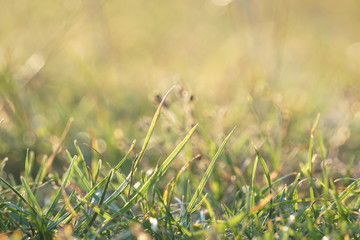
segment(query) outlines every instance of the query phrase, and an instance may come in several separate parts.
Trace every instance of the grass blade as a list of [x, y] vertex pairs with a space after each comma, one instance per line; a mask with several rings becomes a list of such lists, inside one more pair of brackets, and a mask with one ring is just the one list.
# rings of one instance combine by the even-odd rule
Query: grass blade
[[[113, 171], [112, 169], [107, 177], [107, 180], [104, 187], [101, 197], [98, 203], [99, 206], [102, 205], [103, 201], [104, 201], [105, 195], [109, 185], [109, 183], [111, 180], [114, 173], [114, 169]], [[94, 223], [99, 213], [96, 211], [93, 215], [85, 229], [84, 228], [83, 234], [85, 234], [91, 227]]]
[[33, 169], [34, 160], [35, 158], [34, 153], [33, 151], [29, 151], [29, 149], [27, 149], [27, 152], [25, 162], [25, 178], [29, 181], [31, 175], [32, 167]]
[[33, 208], [38, 215], [41, 216], [42, 214], [42, 210], [36, 198], [33, 194], [31, 189], [27, 181], [24, 177], [21, 177], [21, 181], [25, 189], [26, 194], [28, 202]]
[[192, 213], [196, 202], [201, 194], [205, 186], [205, 185], [209, 178], [215, 166], [215, 164], [218, 158], [222, 152], [231, 136], [233, 133], [236, 127], [235, 126], [222, 143], [219, 148], [212, 160], [203, 177], [200, 182], [198, 187], [195, 192], [192, 198], [189, 203], [188, 207], [187, 208], [188, 212]]
[[[71, 221], [72, 217], [70, 212], [68, 212], [63, 215], [63, 216], [59, 218], [59, 220], [53, 223], [48, 226], [48, 230], [51, 230], [56, 227], [59, 223], [64, 222], [65, 224]], [[87, 193], [82, 199], [83, 199], [87, 200], [95, 194], [97, 190], [105, 184], [107, 180], [107, 178], [104, 178]], [[84, 201], [82, 201], [78, 203], [73, 209], [76, 211], [86, 202]]]
[[268, 183], [270, 193], [270, 195], [272, 190], [271, 189], [272, 185], [271, 180], [270, 172], [264, 159], [258, 150], [254, 144], [254, 148], [256, 152], [256, 154], [258, 158], [259, 159], [261, 164], [266, 178]]
[[35, 211], [26, 199], [9, 183], [4, 179], [1, 177], [0, 176], [0, 181], [1, 181], [15, 193], [21, 200], [35, 212]]
[[320, 114], [318, 114], [316, 119], [312, 127], [310, 134], [310, 139], [308, 152], [308, 156], [307, 160], [308, 160], [307, 166], [308, 170], [308, 173], [310, 177], [311, 179], [312, 177], [313, 168], [312, 163], [313, 157], [314, 139], [314, 133], [318, 124], [320, 118]]
[[73, 167], [76, 160], [77, 156], [74, 156], [71, 161], [70, 165], [64, 175], [60, 189], [56, 192], [55, 197], [50, 206], [50, 207], [47, 212], [46, 215], [47, 218], [51, 218], [50, 217], [53, 213], [61, 197], [62, 193], [62, 191], [67, 184], [72, 172]]
[[167, 97], [172, 90], [173, 90], [175, 86], [171, 87], [173, 88], [170, 88], [163, 98], [158, 107], [154, 115], [148, 131], [144, 141], [144, 143], [140, 152], [138, 156], [134, 165], [134, 169], [136, 169], [136, 167], [141, 160], [144, 154], [149, 142], [153, 132], [158, 119], [160, 115], [161, 110]]
[[[150, 139], [152, 135], [155, 128], [155, 126], [160, 115], [161, 110], [164, 104], [166, 99], [169, 94], [173, 89], [176, 86], [173, 86], [173, 87], [169, 89], [158, 106], [158, 107], [154, 115], [148, 131], [146, 136], [141, 150], [139, 154], [134, 160], [131, 173], [130, 176], [130, 184], [132, 187], [133, 183], [133, 177], [139, 163], [143, 157], [146, 149], [150, 141]], [[130, 187], [128, 195], [130, 196], [130, 192], [131, 188]]]
[[[260, 161], [261, 164], [266, 178], [268, 183], [269, 191], [270, 196], [272, 196], [272, 183], [271, 179], [270, 172], [264, 159], [254, 144], [254, 148], [256, 152], [256, 154], [257, 156]], [[269, 217], [271, 220], [272, 216], [273, 209], [270, 209], [269, 212]], [[272, 199], [270, 199], [270, 204], [272, 204]]]
[[255, 158], [255, 162], [254, 162], [252, 174], [251, 179], [251, 194], [247, 195], [249, 196], [247, 197], [251, 199], [248, 199], [248, 206], [247, 210], [250, 211], [255, 205], [255, 194], [254, 190], [255, 184], [255, 180], [257, 168], [258, 162], [259, 157], [257, 155]]
[[[87, 167], [84, 156], [77, 142], [77, 140], [74, 140], [74, 146], [77, 152], [79, 157], [78, 160], [82, 168], [82, 172], [80, 168], [81, 167], [76, 167], [80, 170], [75, 169], [78, 171], [80, 171], [83, 176], [82, 178], [84, 182], [86, 182], [87, 185], [88, 186], [90, 187], [91, 183], [89, 171], [87, 168]], [[86, 180], [88, 181], [87, 183]]]
[[195, 125], [188, 133], [184, 139], [179, 143], [173, 151], [161, 165], [158, 169], [142, 186], [138, 191], [124, 206], [120, 211], [121, 212], [125, 212], [129, 210], [141, 197], [149, 188], [150, 186], [156, 182], [159, 177], [163, 176], [169, 167], [172, 162], [182, 149], [188, 141], [195, 131], [198, 125]]
[[320, 114], [318, 114], [316, 119], [312, 127], [310, 134], [309, 146], [308, 153], [307, 172], [310, 183], [310, 197], [313, 198], [315, 197], [315, 187], [314, 185], [312, 176], [313, 172], [313, 163], [312, 165], [314, 154], [313, 156], [314, 146], [314, 133], [318, 124], [320, 118]]
[[114, 167], [114, 171], [118, 171], [118, 170], [127, 159], [130, 154], [132, 151], [136, 143], [136, 139], [135, 141], [134, 139], [128, 151], [120, 162]]

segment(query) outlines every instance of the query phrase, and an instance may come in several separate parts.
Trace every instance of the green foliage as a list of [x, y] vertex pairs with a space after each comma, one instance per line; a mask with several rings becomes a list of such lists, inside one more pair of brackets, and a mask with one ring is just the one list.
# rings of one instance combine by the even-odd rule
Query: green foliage
[[[123, 158], [113, 168], [109, 163], [102, 167], [102, 161], [98, 159], [92, 170], [87, 160], [76, 141], [74, 143], [77, 155], [67, 152], [69, 165], [61, 177], [55, 171], [48, 169], [45, 177], [41, 177], [49, 161], [43, 160], [34, 176], [34, 152], [28, 150], [25, 161], [25, 174], [19, 184], [7, 179], [4, 171], [1, 172], [0, 223], [0, 231], [7, 236], [20, 237], [31, 239], [46, 239], [66, 237], [76, 237], [84, 239], [122, 239], [143, 237], [158, 239], [201, 239], [205, 238], [240, 239], [251, 239], [257, 237], [265, 239], [324, 238], [360, 238], [359, 209], [360, 179], [349, 178], [333, 180], [311, 174], [312, 165], [308, 161], [305, 170], [282, 176], [273, 176], [267, 161], [256, 147], [252, 172], [243, 171], [240, 176], [233, 175], [233, 181], [228, 181], [224, 177], [221, 190], [226, 192], [220, 202], [215, 199], [215, 194], [210, 187], [217, 180], [210, 178], [224, 158], [221, 154], [229, 143], [235, 129], [223, 140], [198, 184], [198, 175], [191, 174], [189, 167], [199, 156], [187, 160], [176, 176], [171, 178], [175, 158], [185, 158], [184, 149], [196, 132], [198, 124], [192, 128], [168, 156], [151, 171], [135, 171], [141, 166], [140, 159], [146, 156], [145, 152], [156, 124], [165, 97], [155, 115], [139, 155], [133, 155], [135, 140]], [[127, 175], [121, 167], [130, 158], [134, 159], [134, 163]], [[313, 156], [315, 126], [311, 131], [309, 158]], [[226, 168], [235, 170], [235, 159], [231, 157], [225, 163]], [[330, 170], [323, 164], [322, 174], [326, 174]], [[257, 170], [259, 160], [262, 167], [262, 174]], [[266, 183], [256, 177], [263, 175]], [[181, 180], [187, 172], [187, 181]], [[313, 189], [309, 194], [308, 187]]]
[[[0, 9], [0, 239], [288, 239], [360, 239], [359, 211], [360, 207], [360, 165], [358, 159], [360, 152], [360, 45], [358, 41], [359, 0], [339, 1], [243, 1], [219, 0], [197, 1], [129, 1], [65, 0], [57, 1], [1, 0]], [[164, 91], [176, 83], [168, 92]]]

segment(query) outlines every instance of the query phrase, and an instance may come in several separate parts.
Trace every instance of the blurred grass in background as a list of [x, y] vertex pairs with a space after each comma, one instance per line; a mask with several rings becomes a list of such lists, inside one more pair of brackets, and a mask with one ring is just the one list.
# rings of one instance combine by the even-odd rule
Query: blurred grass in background
[[27, 148], [34, 150], [39, 161], [59, 143], [59, 138], [69, 118], [74, 117], [75, 121], [64, 145], [71, 148], [73, 139], [78, 139], [88, 158], [99, 157], [88, 145], [92, 146], [109, 161], [117, 162], [133, 139], [144, 139], [150, 116], [155, 110], [159, 98], [174, 84], [181, 85], [170, 98], [161, 121], [162, 128], [156, 131], [148, 157], [161, 156], [163, 151], [168, 152], [177, 140], [195, 121], [200, 123], [200, 136], [193, 143], [195, 150], [211, 157], [212, 140], [218, 144], [229, 129], [238, 124], [237, 137], [229, 144], [240, 167], [253, 153], [251, 142], [261, 147], [275, 170], [290, 170], [306, 160], [309, 132], [317, 114], [321, 114], [319, 129], [327, 147], [328, 163], [343, 175], [349, 174], [359, 152], [360, 112], [360, 30], [359, 1], [249, 1], [245, 0], [167, 1], [120, 1], [70, 0], [56, 1], [2, 0], [0, 4], [0, 119], [5, 119], [0, 125], [0, 159], [8, 157], [11, 171], [19, 174]]

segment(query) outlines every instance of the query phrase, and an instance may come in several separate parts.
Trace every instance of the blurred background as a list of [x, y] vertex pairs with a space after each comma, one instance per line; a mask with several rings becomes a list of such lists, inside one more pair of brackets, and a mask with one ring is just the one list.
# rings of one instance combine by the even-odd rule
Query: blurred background
[[[0, 5], [0, 120], [0, 160], [8, 158], [7, 168], [16, 175], [21, 172], [27, 148], [34, 150], [38, 161], [50, 154], [60, 141], [60, 137], [70, 116], [74, 118], [74, 123], [63, 145], [71, 151], [75, 139], [79, 141], [87, 158], [105, 158], [112, 164], [119, 160], [136, 137], [139, 149], [159, 100], [172, 85], [178, 84], [169, 98], [146, 157], [155, 161], [162, 160], [196, 121], [200, 123], [198, 134], [191, 142], [193, 154], [202, 153], [205, 159], [210, 157], [215, 147], [235, 124], [239, 127], [229, 147], [234, 163], [241, 167], [253, 157], [252, 142], [262, 149], [273, 169], [286, 172], [297, 168], [299, 163], [306, 161], [310, 130], [319, 112], [321, 116], [316, 137], [318, 142], [324, 141], [327, 162], [340, 174], [355, 174], [360, 145], [360, 14], [360, 2], [356, 0], [340, 1], [295, 1], [287, 0], [261, 1], [257, 0], [147, 1], [143, 0], [129, 1], [67, 0], [52, 1], [38, 0], [1, 0]], [[61, 168], [62, 157], [60, 153], [55, 162]]]

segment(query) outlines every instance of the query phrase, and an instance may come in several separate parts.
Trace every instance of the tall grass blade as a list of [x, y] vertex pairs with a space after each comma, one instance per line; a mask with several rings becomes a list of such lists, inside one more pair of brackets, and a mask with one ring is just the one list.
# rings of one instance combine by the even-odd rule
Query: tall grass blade
[[42, 210], [35, 196], [34, 196], [32, 191], [27, 181], [24, 177], [21, 177], [21, 181], [24, 187], [26, 194], [28, 202], [34, 209], [36, 213], [40, 216], [42, 216]]
[[258, 159], [259, 159], [263, 169], [266, 179], [268, 183], [270, 194], [272, 190], [271, 191], [272, 184], [271, 179], [270, 172], [264, 159], [254, 144], [254, 148], [256, 152]]
[[342, 190], [344, 191], [340, 193], [342, 194], [339, 194], [339, 201], [343, 201], [348, 197], [349, 197], [352, 192], [354, 192], [355, 188], [360, 185], [360, 178], [356, 180], [348, 186], [347, 186], [345, 190]]
[[14, 192], [29, 208], [30, 206], [30, 209], [34, 212], [36, 212], [30, 204], [16, 189], [9, 183], [4, 179], [1, 177], [0, 176], [0, 181], [2, 182]]
[[[78, 160], [80, 163], [82, 169], [78, 168], [83, 176], [84, 176], [84, 182], [86, 179], [89, 183], [91, 181], [90, 179], [90, 175], [88, 170], [87, 167], [84, 156], [77, 142], [77, 140], [74, 140], [74, 145], [79, 157]], [[87, 184], [90, 188], [90, 184], [91, 183]]]
[[195, 131], [198, 125], [195, 125], [188, 133], [184, 139], [179, 143], [173, 151], [164, 161], [158, 169], [153, 174], [141, 187], [136, 193], [124, 206], [120, 211], [121, 212], [125, 212], [129, 210], [142, 196], [149, 188], [151, 186], [157, 181], [159, 177], [163, 176], [168, 169], [170, 165], [188, 141]]
[[131, 174], [129, 174], [126, 178], [114, 192], [104, 201], [104, 204], [109, 204], [114, 201], [117, 197], [119, 197], [121, 193], [125, 190], [128, 185], [129, 185], [130, 181]]
[[[269, 191], [270, 195], [272, 195], [272, 183], [271, 179], [270, 172], [264, 159], [254, 144], [254, 148], [256, 152], [256, 154], [257, 156], [260, 161], [262, 167], [266, 178], [268, 183]], [[269, 218], [273, 217], [272, 216], [272, 209], [270, 209], [269, 214]], [[270, 201], [270, 205], [272, 202], [272, 198]]]
[[228, 141], [232, 135], [236, 127], [234, 127], [225, 139], [220, 146], [218, 150], [214, 156], [211, 162], [199, 184], [193, 196], [188, 205], [187, 210], [190, 213], [192, 213], [194, 209], [195, 204], [202, 192], [215, 166], [215, 164], [218, 158], [224, 149]]
[[312, 165], [314, 158], [313, 160], [314, 154], [313, 156], [314, 146], [314, 133], [318, 124], [320, 118], [320, 114], [318, 114], [316, 119], [312, 127], [310, 134], [309, 146], [308, 151], [308, 161], [307, 165], [308, 175], [310, 183], [310, 197], [313, 198], [315, 197], [315, 187], [313, 181], [312, 174], [313, 176], [313, 163]]
[[[126, 188], [130, 183], [130, 182], [132, 175], [132, 171], [128, 176], [116, 190], [104, 201], [104, 204], [109, 204], [117, 198]], [[132, 151], [136, 143], [136, 140], [134, 140], [131, 145], [128, 151], [121, 161], [115, 166], [114, 171], [116, 172], [128, 158], [128, 157]]]
[[251, 194], [248, 195], [250, 199], [248, 199], [248, 205], [247, 209], [248, 211], [255, 206], [255, 190], [254, 192], [255, 182], [256, 174], [258, 162], [259, 157], [257, 155], [255, 158], [255, 162], [254, 162], [252, 174], [251, 179]]
[[[109, 183], [111, 180], [114, 173], [114, 169], [113, 171], [112, 169], [107, 177], [107, 180], [104, 187], [101, 197], [98, 203], [99, 206], [102, 205], [103, 201], [104, 201], [105, 195], [109, 185]], [[84, 229], [83, 233], [84, 235], [87, 231], [87, 230], [91, 228], [95, 221], [99, 213], [97, 212], [95, 212], [89, 222], [86, 228]]]
[[71, 161], [70, 165], [64, 175], [62, 181], [61, 186], [57, 191], [55, 195], [54, 199], [51, 204], [50, 207], [47, 212], [46, 215], [47, 218], [51, 218], [50, 217], [53, 213], [60, 199], [62, 194], [62, 190], [64, 189], [68, 182], [72, 173], [72, 170], [75, 162], [77, 158], [77, 156], [74, 156]]
[[308, 156], [307, 161], [308, 159], [308, 173], [311, 179], [312, 177], [313, 168], [312, 165], [313, 157], [314, 139], [314, 133], [318, 124], [320, 118], [320, 114], [318, 114], [316, 119], [312, 127], [310, 134], [310, 139], [308, 152]]
[[146, 136], [141, 150], [137, 158], [134, 166], [137, 167], [137, 165], [141, 160], [142, 159], [149, 142], [153, 132], [155, 128], [155, 126], [160, 115], [161, 110], [167, 97], [174, 88], [176, 86], [172, 86], [174, 87], [171, 87], [162, 99], [162, 100], [158, 106], [158, 107], [154, 115], [148, 131]]
[[[160, 115], [161, 110], [164, 104], [167, 97], [173, 89], [176, 86], [173, 86], [173, 87], [169, 89], [158, 106], [158, 107], [154, 115], [148, 131], [146, 136], [141, 150], [139, 154], [134, 160], [131, 172], [130, 179], [130, 186], [134, 185], [133, 184], [133, 177], [137, 168], [137, 167], [144, 155], [147, 147], [150, 141], [150, 139], [152, 135], [155, 128], [155, 126]], [[130, 187], [128, 195], [130, 196], [130, 192], [131, 188]]]
[[[57, 226], [58, 224], [63, 222], [65, 224], [70, 222], [72, 218], [71, 213], [67, 212], [55, 222], [54, 222], [48, 226], [48, 230], [50, 230]], [[95, 194], [97, 190], [105, 184], [107, 180], [107, 178], [105, 178], [102, 180], [91, 189], [83, 198], [83, 199], [87, 200]], [[85, 201], [80, 201], [73, 209], [76, 211], [82, 206], [84, 205]]]
[[28, 148], [27, 151], [27, 152], [25, 160], [25, 177], [29, 182], [31, 175], [31, 174], [33, 167], [35, 156], [34, 157], [34, 152], [29, 150]]

